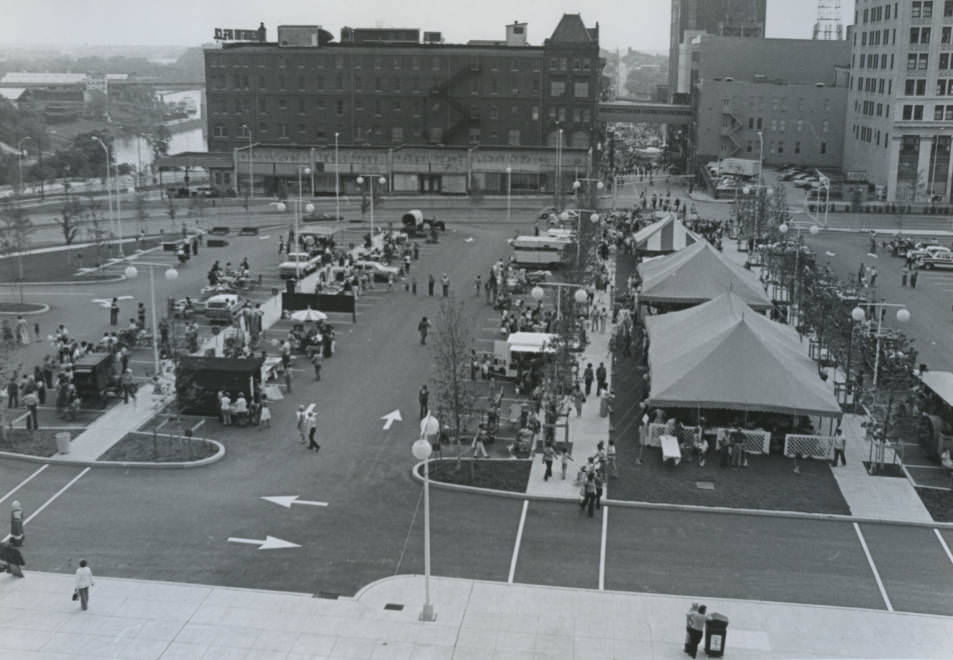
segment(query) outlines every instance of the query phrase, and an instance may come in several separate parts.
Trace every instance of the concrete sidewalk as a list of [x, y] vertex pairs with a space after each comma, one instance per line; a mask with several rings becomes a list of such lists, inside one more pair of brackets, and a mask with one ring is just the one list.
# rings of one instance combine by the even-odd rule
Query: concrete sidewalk
[[371, 583], [353, 598], [321, 599], [308, 594], [254, 590], [97, 577], [87, 612], [69, 599], [75, 582], [72, 575], [27, 572], [23, 579], [0, 575], [0, 657], [21, 660], [100, 660], [108, 658], [135, 660], [211, 659], [286, 660], [357, 658], [380, 660], [535, 660], [671, 659], [684, 658], [685, 614], [693, 601], [705, 602], [710, 610], [729, 617], [725, 658], [765, 660], [788, 658], [953, 658], [953, 618], [781, 603], [570, 589], [433, 577], [431, 590], [437, 621], [419, 622], [425, 583], [421, 576], [401, 575]]
[[[582, 415], [577, 416], [574, 408], [568, 415], [568, 436], [572, 446], [572, 460], [569, 464], [565, 481], [561, 476], [560, 457], [556, 457], [553, 466], [554, 477], [548, 481], [544, 481], [545, 467], [539, 454], [533, 457], [526, 493], [532, 496], [565, 498], [579, 500], [579, 487], [576, 483], [575, 477], [580, 467], [586, 463], [588, 457], [596, 453], [597, 442], [603, 441], [608, 445], [610, 418], [600, 416], [600, 397], [596, 396], [596, 385], [594, 381], [591, 392], [583, 406]], [[603, 307], [610, 313], [605, 332], [592, 332], [587, 329], [588, 345], [579, 357], [580, 377], [587, 364], [592, 363], [594, 373], [601, 361], [605, 365], [610, 392], [612, 388], [612, 357], [608, 347], [614, 328], [611, 319], [612, 302], [611, 297], [614, 287], [610, 287], [605, 291], [596, 291], [593, 306]], [[615, 281], [615, 270], [614, 257], [608, 263], [610, 283]], [[604, 497], [608, 496], [608, 482], [604, 489]]]

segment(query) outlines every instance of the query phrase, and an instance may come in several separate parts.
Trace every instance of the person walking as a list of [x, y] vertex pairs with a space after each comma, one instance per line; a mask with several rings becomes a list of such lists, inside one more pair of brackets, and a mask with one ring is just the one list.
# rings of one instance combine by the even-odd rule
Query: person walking
[[428, 295], [432, 297], [434, 295], [435, 279], [432, 273], [428, 275]]
[[484, 424], [480, 424], [478, 431], [475, 435], [471, 444], [473, 451], [473, 457], [479, 457], [488, 458], [488, 453], [485, 446], [488, 438], [488, 434]]
[[706, 605], [701, 605], [693, 604], [687, 615], [687, 635], [684, 652], [696, 659], [698, 646], [703, 637], [705, 625], [708, 619], [706, 613], [707, 609]]
[[9, 540], [10, 544], [15, 547], [21, 547], [25, 539], [22, 507], [19, 501], [13, 501], [11, 505], [11, 516]]
[[617, 478], [618, 475], [617, 470], [617, 450], [614, 439], [609, 439], [606, 452], [607, 474], [608, 478]]
[[583, 377], [585, 388], [585, 395], [588, 397], [591, 392], [591, 388], [594, 377], [592, 363], [588, 363], [584, 371]]
[[231, 405], [232, 403], [228, 394], [223, 392], [222, 396], [220, 398], [220, 405], [222, 421], [223, 425], [231, 425], [232, 421], [231, 415], [232, 411]]
[[261, 403], [258, 426], [259, 430], [263, 428], [271, 428], [271, 412], [267, 402], [264, 399]]
[[876, 286], [876, 281], [878, 274], [878, 270], [875, 266], [871, 266], [869, 276], [869, 286], [873, 288]]
[[577, 417], [581, 417], [582, 408], [586, 400], [586, 398], [577, 381], [572, 394], [573, 401], [577, 412]]
[[119, 307], [118, 298], [114, 297], [111, 302], [109, 309], [109, 313], [110, 325], [115, 327], [118, 323]]
[[423, 384], [418, 393], [419, 411], [419, 417], [421, 421], [427, 416], [429, 399], [429, 391], [427, 385]]
[[574, 459], [568, 454], [568, 449], [564, 447], [561, 451], [560, 459], [561, 465], [561, 476], [564, 481], [567, 475], [568, 467], [568, 463]]
[[306, 441], [307, 430], [306, 426], [307, 422], [307, 416], [304, 405], [299, 405], [296, 414], [296, 427], [299, 437], [299, 442], [304, 445]]
[[477, 274], [475, 281], [475, 296], [478, 297], [481, 295], [482, 287], [482, 279], [480, 274]]
[[449, 293], [449, 289], [450, 281], [447, 273], [444, 273], [441, 278], [442, 294], [444, 298], [448, 297]]
[[75, 592], [78, 594], [81, 608], [84, 611], [88, 609], [89, 595], [89, 590], [94, 584], [93, 574], [86, 560], [81, 559], [75, 574]]
[[321, 370], [323, 362], [322, 351], [314, 351], [311, 360], [314, 369], [315, 381], [321, 381]]
[[136, 402], [136, 390], [132, 370], [131, 368], [127, 368], [123, 373], [121, 380], [121, 386], [124, 399], [124, 403], [128, 403], [131, 396], [134, 405]]
[[424, 315], [418, 325], [418, 330], [420, 338], [420, 345], [426, 345], [426, 340], [430, 325], [428, 318]]
[[144, 330], [146, 326], [146, 309], [143, 302], [139, 302], [137, 309], [137, 324], [140, 330]]
[[604, 484], [604, 466], [600, 462], [600, 465], [593, 474], [593, 480], [595, 487], [595, 507], [598, 511], [601, 507], [601, 499], [603, 494]]
[[833, 448], [833, 456], [832, 467], [838, 467], [838, 460], [840, 460], [842, 466], [846, 465], [845, 450], [846, 440], [842, 434], [841, 429], [837, 428], [834, 433]]
[[906, 288], [908, 279], [909, 273], [908, 267], [905, 265], [901, 271], [901, 286]]
[[582, 491], [583, 498], [580, 504], [580, 513], [588, 507], [588, 516], [593, 518], [595, 505], [596, 487], [594, 479], [595, 475], [593, 471], [586, 475], [585, 481], [583, 482]]
[[910, 282], [910, 287], [914, 289], [916, 288], [918, 278], [919, 274], [919, 270], [915, 268], [911, 271], [909, 280]]
[[25, 564], [22, 554], [19, 550], [8, 542], [2, 542], [0, 545], [0, 560], [5, 566], [5, 570], [9, 571], [14, 577], [24, 577], [22, 568]]
[[546, 467], [544, 477], [544, 481], [548, 481], [553, 476], [552, 471], [553, 462], [555, 457], [555, 451], [552, 445], [547, 443], [543, 448], [543, 462]]
[[26, 391], [22, 398], [22, 401], [27, 410], [27, 414], [26, 425], [28, 430], [38, 430], [38, 412], [39, 398], [35, 389], [31, 388]]
[[313, 412], [308, 414], [306, 424], [308, 439], [308, 449], [314, 449], [316, 452], [320, 450], [320, 446], [316, 439], [316, 425], [317, 423], [316, 414]]
[[607, 388], [607, 372], [604, 363], [600, 362], [599, 366], [596, 370], [597, 389], [596, 396], [598, 397], [601, 393], [603, 389]]

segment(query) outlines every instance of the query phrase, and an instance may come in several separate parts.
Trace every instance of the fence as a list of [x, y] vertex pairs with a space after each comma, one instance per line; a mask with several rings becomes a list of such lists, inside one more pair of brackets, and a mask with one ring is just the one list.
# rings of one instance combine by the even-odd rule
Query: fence
[[788, 434], [785, 436], [784, 455], [790, 457], [798, 456], [803, 457], [810, 457], [820, 459], [831, 459], [833, 456], [833, 450], [834, 436], [813, 435]]
[[[648, 430], [644, 444], [647, 446], [659, 447], [661, 445], [659, 437], [667, 434], [667, 424], [663, 423], [649, 423]], [[702, 435], [702, 427], [682, 426], [680, 434], [678, 438], [679, 444], [692, 443]]]
[[[770, 451], [771, 433], [763, 430], [743, 429], [738, 429], [743, 437], [742, 450], [747, 453], [757, 453], [768, 454]], [[716, 432], [716, 436], [722, 431], [730, 434], [734, 430], [731, 428], [716, 428], [708, 430]]]

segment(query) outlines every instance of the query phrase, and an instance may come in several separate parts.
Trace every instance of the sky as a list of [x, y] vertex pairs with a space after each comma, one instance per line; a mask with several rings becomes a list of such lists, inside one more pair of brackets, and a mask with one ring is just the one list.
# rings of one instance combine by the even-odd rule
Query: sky
[[[187, 45], [194, 46], [211, 41], [214, 27], [252, 29], [263, 20], [272, 39], [278, 24], [319, 24], [339, 38], [341, 26], [362, 27], [375, 26], [412, 27], [441, 32], [448, 43], [461, 43], [471, 39], [503, 39], [505, 23], [527, 21], [529, 42], [538, 45], [552, 33], [562, 13], [581, 13], [584, 21], [590, 27], [599, 21], [601, 46], [608, 49], [631, 47], [648, 52], [668, 52], [670, 0], [533, 0], [354, 0], [350, 2], [332, 2], [316, 0], [130, 0], [0, 0], [0, 45], [31, 44]], [[816, 15], [816, 0], [768, 0], [767, 36], [782, 38], [810, 38]], [[853, 13], [853, 0], [841, 0], [844, 25], [849, 23]]]

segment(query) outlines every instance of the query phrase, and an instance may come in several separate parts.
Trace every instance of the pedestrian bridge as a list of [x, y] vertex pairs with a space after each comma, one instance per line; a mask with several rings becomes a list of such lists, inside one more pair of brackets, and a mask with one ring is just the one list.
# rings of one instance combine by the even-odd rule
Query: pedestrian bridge
[[692, 117], [691, 105], [656, 103], [640, 101], [619, 100], [608, 102], [600, 102], [598, 108], [598, 117], [600, 121], [614, 122], [645, 123], [685, 125], [690, 124]]

